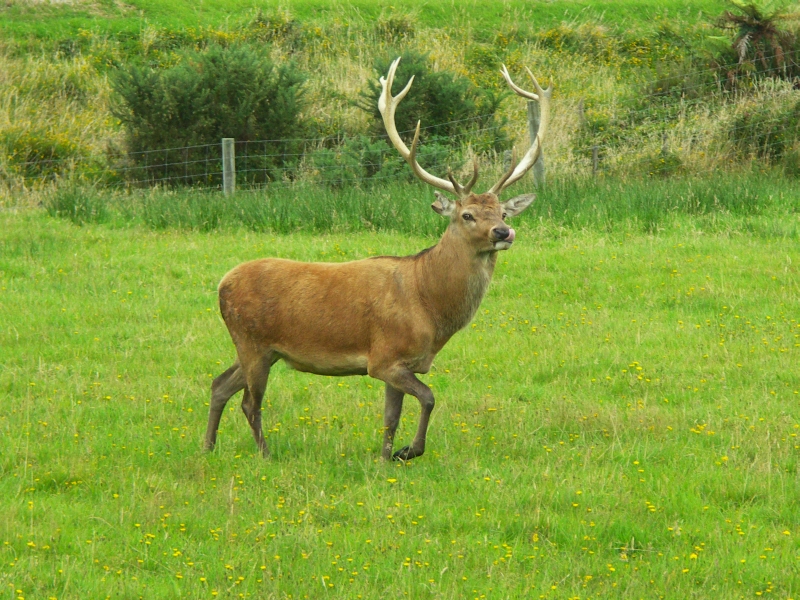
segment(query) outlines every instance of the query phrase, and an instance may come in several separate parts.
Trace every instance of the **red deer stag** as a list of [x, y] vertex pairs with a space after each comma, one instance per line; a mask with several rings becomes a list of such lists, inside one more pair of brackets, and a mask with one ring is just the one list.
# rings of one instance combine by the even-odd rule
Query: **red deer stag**
[[[414, 77], [395, 98], [390, 93], [400, 58], [393, 62], [385, 79], [381, 77], [380, 111], [391, 142], [421, 180], [458, 198], [454, 201], [438, 192], [431, 208], [451, 221], [437, 245], [410, 257], [377, 257], [345, 263], [304, 263], [272, 258], [243, 263], [226, 274], [219, 285], [219, 306], [237, 352], [236, 362], [213, 381], [205, 448], [213, 450], [222, 413], [230, 396], [244, 389], [242, 407], [260, 452], [268, 454], [262, 427], [261, 407], [271, 366], [279, 360], [300, 371], [324, 375], [367, 375], [385, 382], [383, 459], [409, 460], [424, 454], [429, 419], [434, 406], [433, 392], [415, 376], [429, 372], [433, 359], [451, 337], [470, 322], [481, 302], [493, 273], [498, 251], [509, 249], [516, 236], [503, 220], [521, 213], [535, 198], [531, 193], [500, 202], [499, 193], [522, 177], [538, 159], [548, 122], [551, 87], [544, 91], [528, 69], [536, 93], [518, 88], [503, 65], [502, 73], [509, 86], [520, 96], [540, 102], [541, 122], [538, 134], [518, 165], [513, 157], [511, 168], [484, 194], [470, 193], [478, 177], [477, 161], [470, 182], [463, 187], [449, 172], [447, 181], [429, 174], [416, 161], [420, 130], [418, 123], [410, 150], [397, 133], [394, 116], [397, 106], [410, 89]], [[391, 454], [405, 393], [416, 397], [422, 406], [418, 427], [412, 443]]]

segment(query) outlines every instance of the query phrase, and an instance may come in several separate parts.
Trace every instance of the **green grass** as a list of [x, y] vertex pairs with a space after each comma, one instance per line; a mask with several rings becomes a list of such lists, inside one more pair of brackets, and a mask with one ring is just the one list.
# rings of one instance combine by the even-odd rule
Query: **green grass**
[[[0, 29], [4, 34], [20, 41], [30, 38], [55, 41], [77, 36], [82, 29], [113, 36], [136, 35], [148, 24], [177, 29], [221, 24], [246, 18], [258, 9], [269, 11], [275, 8], [274, 2], [243, 0], [216, 0], [197, 3], [186, 0], [135, 0], [125, 3], [79, 1], [75, 3], [43, 6], [18, 0], [10, 2], [0, 9]], [[689, 8], [685, 2], [667, 2], [655, 0], [633, 0], [618, 2], [610, 0], [592, 1], [528, 2], [521, 0], [510, 0], [501, 4], [487, 0], [477, 0], [464, 4], [432, 3], [415, 0], [403, 3], [401, 11], [415, 14], [423, 26], [436, 27], [449, 23], [473, 27], [477, 33], [494, 32], [519, 25], [521, 19], [534, 21], [538, 29], [555, 26], [564, 21], [598, 21], [616, 26], [648, 26], [657, 17], [679, 18], [690, 24], [721, 13], [726, 6], [721, 0], [702, 0], [692, 2]], [[375, 20], [382, 12], [399, 10], [396, 3], [385, 1], [352, 0], [341, 3], [324, 0], [302, 0], [291, 3], [291, 12], [299, 19], [325, 22], [344, 19], [368, 22]]]
[[[521, 220], [515, 247], [501, 256], [492, 286], [472, 326], [450, 340], [425, 380], [438, 396], [425, 456], [406, 465], [379, 463], [383, 387], [368, 378], [318, 378], [275, 366], [264, 415], [272, 459], [259, 459], [236, 398], [223, 418], [217, 452], [201, 453], [211, 378], [230, 364], [234, 351], [216, 311], [215, 283], [241, 260], [277, 255], [305, 260], [347, 260], [379, 253], [412, 253], [435, 241], [431, 236], [380, 232], [278, 235], [225, 227], [208, 233], [71, 223], [38, 211], [0, 212], [0, 434], [4, 443], [0, 458], [0, 594], [10, 598], [322, 597], [507, 598], [705, 598], [796, 597], [800, 590], [800, 517], [799, 454], [800, 258], [796, 238], [780, 233], [799, 224], [797, 213], [715, 216], [731, 226], [706, 229], [711, 217], [677, 215], [657, 230], [566, 227], [548, 219]], [[405, 444], [412, 436], [419, 407], [408, 401], [397, 444]]]
[[[428, 207], [434, 198], [430, 188], [416, 181], [386, 183], [375, 187], [334, 189], [313, 185], [275, 185], [266, 189], [241, 191], [229, 198], [218, 192], [187, 189], [167, 190], [160, 189], [114, 192], [101, 187], [61, 186], [42, 199], [50, 215], [67, 218], [77, 224], [100, 223], [115, 227], [144, 226], [150, 229], [178, 229], [203, 231], [244, 229], [277, 233], [314, 232], [392, 231], [420, 235], [440, 235], [445, 222]], [[782, 176], [779, 172], [746, 172], [737, 174], [723, 173], [704, 178], [602, 179], [552, 180], [546, 188], [537, 191], [537, 200], [518, 220], [530, 224], [545, 221], [552, 226], [610, 231], [642, 231], [652, 233], [687, 215], [697, 216], [705, 229], [728, 231], [732, 227], [750, 229], [768, 224], [768, 235], [796, 238], [800, 236], [796, 219], [783, 220], [770, 217], [800, 214], [800, 192], [795, 179]], [[527, 178], [505, 194], [504, 198], [536, 190]], [[751, 216], [766, 217], [761, 220], [745, 220]]]

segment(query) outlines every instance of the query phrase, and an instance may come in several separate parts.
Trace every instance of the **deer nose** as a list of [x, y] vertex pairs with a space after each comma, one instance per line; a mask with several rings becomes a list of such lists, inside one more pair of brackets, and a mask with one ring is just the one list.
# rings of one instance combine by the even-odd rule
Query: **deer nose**
[[493, 237], [497, 240], [502, 241], [509, 237], [510, 233], [510, 229], [507, 227], [496, 227], [492, 229]]

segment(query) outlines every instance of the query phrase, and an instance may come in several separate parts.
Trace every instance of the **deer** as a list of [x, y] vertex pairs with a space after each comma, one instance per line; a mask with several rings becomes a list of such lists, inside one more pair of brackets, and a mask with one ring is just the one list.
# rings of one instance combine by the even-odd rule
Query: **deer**
[[[416, 376], [428, 373], [436, 356], [455, 333], [469, 324], [479, 307], [494, 272], [498, 253], [512, 247], [516, 233], [504, 221], [519, 214], [533, 202], [536, 194], [524, 194], [502, 202], [497, 197], [532, 167], [539, 157], [549, 118], [552, 85], [544, 90], [527, 67], [535, 92], [526, 91], [515, 84], [504, 64], [500, 72], [516, 95], [539, 102], [541, 113], [539, 130], [519, 163], [513, 150], [510, 169], [484, 194], [471, 192], [478, 179], [478, 162], [474, 161], [472, 178], [462, 186], [449, 170], [446, 180], [429, 174], [416, 160], [421, 129], [418, 121], [410, 150], [402, 140], [395, 125], [395, 111], [412, 86], [413, 76], [399, 94], [393, 97], [391, 91], [400, 57], [379, 80], [381, 89], [378, 105], [389, 140], [419, 179], [456, 199], [436, 191], [431, 208], [450, 222], [437, 244], [410, 257], [381, 256], [340, 263], [309, 263], [269, 257], [240, 264], [225, 275], [218, 286], [220, 312], [236, 350], [236, 362], [212, 381], [209, 417], [204, 442], [206, 451], [214, 450], [221, 416], [230, 397], [244, 389], [241, 406], [259, 451], [266, 458], [269, 454], [262, 428], [262, 404], [271, 368], [279, 359], [297, 371], [330, 376], [368, 375], [385, 383], [384, 429], [381, 456], [385, 460], [407, 461], [425, 454], [428, 425], [435, 403], [433, 391]], [[392, 453], [405, 395], [416, 397], [422, 409], [413, 442]]]

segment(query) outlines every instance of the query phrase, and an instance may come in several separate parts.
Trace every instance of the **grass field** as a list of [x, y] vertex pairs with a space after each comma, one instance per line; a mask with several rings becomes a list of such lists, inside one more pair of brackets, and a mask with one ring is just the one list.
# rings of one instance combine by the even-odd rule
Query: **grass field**
[[[407, 11], [417, 15], [421, 23], [428, 26], [440, 27], [444, 24], [459, 24], [484, 32], [514, 25], [521, 19], [534, 19], [537, 27], [552, 27], [562, 22], [590, 20], [612, 24], [643, 25], [657, 17], [677, 17], [692, 22], [720, 13], [726, 6], [722, 0], [694, 0], [689, 7], [684, 2], [649, 0], [627, 0], [623, 2], [608, 0], [564, 0], [557, 2], [528, 2], [521, 0], [506, 0], [501, 3], [484, 0], [472, 0], [467, 3], [432, 3], [416, 0], [404, 2], [401, 8], [388, 1], [351, 0], [344, 2], [332, 2], [328, 0], [298, 0], [287, 5], [299, 19], [328, 21], [338, 19], [367, 23], [377, 18], [382, 12]], [[262, 0], [214, 0], [196, 3], [185, 0], [134, 0], [124, 3], [90, 0], [43, 3], [26, 0], [9, 0], [0, 10], [0, 29], [8, 36], [22, 42], [29, 38], [53, 40], [79, 35], [81, 30], [92, 30], [98, 33], [112, 35], [139, 34], [144, 27], [155, 24], [176, 29], [211, 25], [217, 26], [230, 21], [245, 18], [259, 9], [268, 11], [275, 8], [275, 3]]]
[[[233, 349], [216, 309], [215, 284], [238, 262], [271, 254], [307, 260], [346, 260], [382, 253], [412, 253], [436, 239], [397, 233], [304, 234], [284, 235], [223, 229], [206, 233], [89, 224], [81, 226], [31, 210], [0, 213], [0, 435], [4, 441], [0, 459], [0, 598], [317, 598], [327, 594], [339, 598], [706, 598], [795, 597], [800, 596], [799, 369], [800, 345], [797, 212], [730, 218], [730, 226], [706, 229], [710, 218], [675, 216], [656, 230], [565, 227], [545, 218], [522, 220], [515, 246], [500, 259], [495, 279], [474, 323], [445, 346], [426, 381], [437, 396], [426, 456], [405, 465], [379, 462], [383, 386], [369, 379], [306, 376], [276, 365], [269, 385], [264, 416], [272, 458], [259, 459], [236, 398], [224, 415], [217, 452], [201, 453], [210, 381], [233, 360]], [[397, 445], [409, 442], [419, 407], [408, 401]]]

